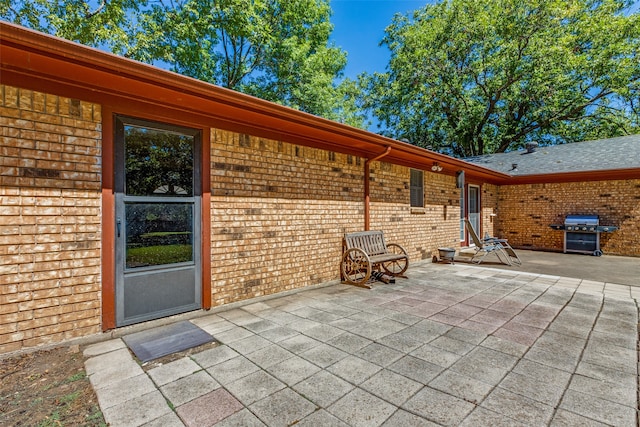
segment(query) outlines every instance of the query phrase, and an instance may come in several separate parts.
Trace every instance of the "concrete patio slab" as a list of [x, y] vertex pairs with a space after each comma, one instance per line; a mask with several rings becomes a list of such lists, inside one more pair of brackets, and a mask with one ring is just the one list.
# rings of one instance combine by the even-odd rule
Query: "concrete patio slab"
[[286, 385], [266, 372], [261, 370], [255, 372], [239, 379], [225, 386], [240, 402], [247, 406], [287, 387]]
[[155, 391], [156, 387], [147, 375], [142, 373], [139, 375], [124, 379], [120, 381], [112, 383], [100, 389], [101, 391], [98, 395], [99, 406], [103, 409], [107, 409], [133, 399], [138, 396]]
[[328, 372], [323, 370], [304, 380], [295, 385], [293, 389], [320, 407], [325, 408], [344, 396], [349, 392], [354, 389], [355, 386], [340, 378]]
[[143, 424], [143, 427], [184, 427], [184, 423], [183, 423], [175, 412], [171, 412], [161, 417], [147, 423]]
[[266, 425], [261, 421], [253, 414], [247, 409], [243, 409], [215, 424], [218, 427], [263, 427]]
[[294, 354], [275, 344], [271, 344], [254, 352], [247, 354], [246, 357], [255, 364], [262, 367], [264, 369], [269, 368], [295, 356]]
[[429, 383], [429, 387], [462, 399], [469, 402], [480, 402], [487, 396], [494, 386], [484, 382], [456, 372], [452, 370], [448, 370], [443, 372], [437, 377]]
[[285, 388], [251, 405], [249, 408], [254, 414], [268, 425], [281, 425], [285, 426], [295, 424], [316, 410], [316, 406], [308, 400], [301, 396], [290, 388]]
[[435, 423], [434, 423], [416, 415], [410, 413], [401, 409], [399, 409], [381, 426], [386, 427], [403, 426], [422, 427], [435, 427], [440, 425]]
[[344, 427], [348, 427], [348, 425], [329, 413], [325, 410], [319, 410], [305, 418], [300, 422], [296, 424], [296, 427], [314, 427], [321, 426]]
[[91, 357], [96, 356], [102, 354], [111, 352], [115, 350], [126, 348], [126, 344], [119, 338], [96, 343], [89, 346], [84, 349], [83, 353], [84, 357]]
[[375, 425], [380, 425], [394, 413], [397, 409], [395, 406], [361, 389], [357, 388], [329, 407], [327, 411], [346, 423], [351, 426], [364, 427]]
[[95, 389], [100, 389], [129, 378], [135, 377], [144, 373], [141, 367], [132, 358], [127, 348], [120, 348], [114, 351], [96, 356], [89, 359], [85, 362], [85, 369], [91, 383]]
[[195, 361], [188, 357], [184, 357], [170, 363], [152, 369], [146, 372], [157, 386], [161, 386], [192, 374], [202, 369]]
[[139, 426], [171, 413], [171, 409], [162, 395], [159, 391], [155, 390], [149, 393], [135, 396], [132, 399], [111, 407], [102, 410], [106, 423], [111, 426]]
[[187, 427], [209, 427], [230, 416], [242, 409], [243, 405], [236, 399], [225, 389], [220, 388], [176, 408], [176, 412]]
[[[385, 367], [403, 357], [405, 353], [395, 349], [402, 346], [401, 345], [390, 347], [387, 340], [383, 339], [386, 343], [379, 343], [373, 342], [365, 347], [362, 348], [353, 353], [353, 355], [379, 366]], [[388, 336], [384, 338], [390, 338]]]
[[220, 387], [220, 384], [216, 381], [205, 371], [199, 371], [195, 373], [181, 378], [175, 381], [169, 383], [160, 388], [161, 392], [170, 403], [175, 407], [182, 405], [206, 394]]
[[290, 386], [294, 385], [319, 371], [321, 368], [302, 358], [297, 356], [294, 356], [266, 369], [266, 371], [279, 380]]
[[210, 367], [237, 357], [240, 355], [228, 346], [223, 345], [196, 354], [192, 356], [192, 359], [200, 366], [204, 368], [209, 368]]
[[403, 405], [403, 409], [413, 413], [441, 425], [456, 425], [462, 422], [467, 415], [475, 408], [475, 404], [456, 397], [428, 387], [424, 387], [416, 395]]
[[604, 255], [600, 257], [574, 253], [566, 254], [555, 252], [547, 252], [516, 249], [518, 254], [522, 261], [522, 265], [509, 266], [494, 262], [483, 262], [481, 266], [514, 272], [527, 272], [542, 275], [552, 275], [575, 280], [584, 279], [594, 284], [601, 284], [610, 283], [623, 285], [640, 286], [638, 279], [640, 275], [640, 264], [637, 257], [631, 257]]
[[241, 356], [239, 356], [212, 366], [206, 370], [213, 376], [214, 380], [215, 379], [225, 386], [237, 380], [260, 370], [260, 368], [249, 360]]
[[553, 415], [554, 408], [522, 395], [508, 391], [508, 390], [498, 387], [480, 404], [484, 408], [499, 413], [509, 418], [523, 423], [527, 425], [545, 425], [549, 423]]
[[321, 368], [325, 368], [349, 356], [349, 354], [341, 350], [326, 344], [321, 344], [300, 354], [301, 357], [315, 365]]
[[638, 308], [630, 285], [587, 279], [496, 269], [489, 266], [450, 265], [416, 262], [408, 272], [410, 279], [399, 279], [395, 285], [375, 284], [371, 290], [336, 284], [219, 310], [191, 321], [215, 336], [220, 345], [190, 354], [164, 365], [143, 369], [119, 340], [111, 340], [85, 348], [86, 369], [106, 419], [113, 426], [278, 426], [282, 425], [321, 426], [512, 426], [527, 425], [567, 426], [638, 425]]
[[387, 367], [390, 370], [425, 385], [427, 384], [444, 370], [444, 368], [415, 357], [407, 355]]
[[403, 404], [422, 388], [422, 384], [388, 370], [384, 369], [375, 374], [365, 382], [361, 384], [361, 388], [369, 392], [374, 395], [379, 397], [392, 404], [399, 406]]
[[569, 389], [565, 394], [560, 407], [571, 412], [579, 414], [587, 418], [592, 419], [610, 425], [622, 427], [626, 427], [637, 426], [637, 412], [634, 408], [622, 405], [612, 401], [598, 398], [590, 394], [586, 394], [578, 392]]

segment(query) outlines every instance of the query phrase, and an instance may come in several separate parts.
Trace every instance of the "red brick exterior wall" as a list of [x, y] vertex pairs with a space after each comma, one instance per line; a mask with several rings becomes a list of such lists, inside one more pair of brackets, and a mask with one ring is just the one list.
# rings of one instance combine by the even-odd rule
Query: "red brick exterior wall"
[[601, 224], [619, 226], [619, 230], [612, 233], [601, 233], [601, 250], [606, 254], [632, 256], [640, 256], [640, 179], [635, 180], [623, 180], [559, 183], [535, 184], [512, 186], [503, 186], [499, 187], [498, 233], [508, 239], [512, 245], [523, 248], [562, 251], [564, 237], [563, 232], [550, 229], [549, 224], [562, 224], [566, 214], [592, 214], [599, 215]]
[[101, 188], [101, 119], [100, 106], [73, 100], [0, 85], [0, 133], [3, 141], [0, 147], [0, 353], [51, 343], [99, 332], [101, 300], [100, 288]]

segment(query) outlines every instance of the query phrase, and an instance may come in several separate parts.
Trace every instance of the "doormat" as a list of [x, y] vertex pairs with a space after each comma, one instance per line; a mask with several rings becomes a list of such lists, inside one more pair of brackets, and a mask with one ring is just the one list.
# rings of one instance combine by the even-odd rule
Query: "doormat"
[[186, 350], [215, 340], [210, 334], [188, 321], [181, 321], [176, 323], [155, 328], [139, 332], [124, 336], [123, 339], [127, 345], [140, 361], [143, 363], [174, 353]]

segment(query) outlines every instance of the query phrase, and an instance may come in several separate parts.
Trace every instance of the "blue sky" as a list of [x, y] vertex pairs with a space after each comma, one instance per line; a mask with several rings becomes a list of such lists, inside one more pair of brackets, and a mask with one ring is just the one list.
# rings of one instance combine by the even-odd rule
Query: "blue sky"
[[355, 79], [358, 74], [365, 72], [372, 73], [376, 71], [383, 72], [389, 60], [389, 50], [385, 47], [378, 47], [383, 37], [385, 28], [391, 23], [393, 16], [397, 13], [405, 14], [432, 2], [425, 0], [330, 0], [330, 4], [333, 11], [331, 22], [335, 25], [331, 38], [337, 46], [348, 52], [348, 61], [345, 70], [345, 76]]
[[[404, 14], [435, 2], [427, 0], [330, 0], [330, 5], [333, 11], [331, 22], [335, 25], [331, 38], [337, 46], [348, 52], [348, 58], [347, 65], [344, 71], [345, 76], [354, 79], [362, 72], [372, 73], [376, 71], [383, 72], [389, 60], [389, 50], [385, 47], [380, 47], [379, 44], [383, 37], [385, 28], [390, 24], [393, 17], [396, 13]], [[636, 1], [631, 7], [629, 13], [640, 11], [640, 1]]]

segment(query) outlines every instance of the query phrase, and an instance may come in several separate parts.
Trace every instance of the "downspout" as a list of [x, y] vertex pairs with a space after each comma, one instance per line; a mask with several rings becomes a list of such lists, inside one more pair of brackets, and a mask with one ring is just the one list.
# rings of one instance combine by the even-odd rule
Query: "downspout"
[[364, 230], [369, 232], [370, 226], [370, 185], [369, 181], [370, 173], [370, 163], [378, 160], [388, 155], [391, 150], [391, 146], [387, 146], [384, 152], [380, 154], [373, 158], [365, 160], [364, 169]]

